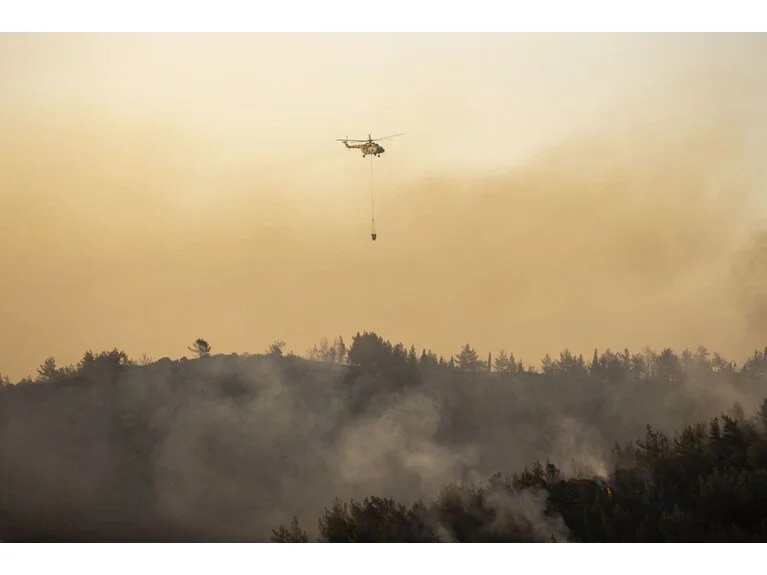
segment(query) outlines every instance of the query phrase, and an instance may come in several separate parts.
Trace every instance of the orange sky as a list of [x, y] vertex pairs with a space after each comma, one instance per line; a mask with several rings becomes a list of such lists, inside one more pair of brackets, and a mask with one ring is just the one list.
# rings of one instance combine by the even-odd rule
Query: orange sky
[[[758, 286], [767, 266], [754, 244], [765, 209], [764, 188], [766, 41], [763, 35], [285, 34], [237, 35], [29, 35], [0, 35], [0, 369], [14, 380], [31, 373], [50, 354], [63, 364], [77, 361], [84, 351], [119, 347], [134, 356], [179, 357], [196, 337], [208, 338], [215, 352], [260, 352], [278, 338], [300, 354], [323, 337], [372, 329], [393, 340], [450, 354], [468, 341], [484, 354], [504, 347], [532, 363], [565, 347], [588, 354], [595, 348], [709, 346], [739, 357], [767, 343], [766, 322], [755, 321], [767, 308]], [[370, 242], [369, 163], [334, 140], [344, 136], [358, 138], [402, 132], [374, 162], [377, 242]]]

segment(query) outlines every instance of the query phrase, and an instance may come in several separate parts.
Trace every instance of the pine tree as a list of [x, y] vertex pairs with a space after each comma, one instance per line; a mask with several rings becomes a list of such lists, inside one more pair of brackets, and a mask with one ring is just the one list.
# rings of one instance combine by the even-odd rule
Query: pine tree
[[294, 516], [288, 529], [281, 525], [277, 529], [273, 529], [271, 539], [273, 543], [308, 543], [308, 537], [306, 531], [301, 527], [297, 517]]
[[200, 358], [204, 357], [209, 356], [211, 351], [211, 347], [207, 341], [201, 338], [195, 340], [194, 344], [188, 348], [188, 349], [194, 353]]
[[509, 369], [509, 358], [504, 350], [502, 348], [497, 355], [494, 362], [495, 371], [499, 373], [508, 373]]
[[48, 357], [38, 369], [38, 381], [50, 381], [56, 378], [59, 372], [56, 366], [56, 360], [52, 357]]

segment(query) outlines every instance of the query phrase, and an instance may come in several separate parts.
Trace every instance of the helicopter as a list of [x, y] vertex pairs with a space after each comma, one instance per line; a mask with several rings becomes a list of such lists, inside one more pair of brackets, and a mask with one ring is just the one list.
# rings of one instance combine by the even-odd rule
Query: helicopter
[[[347, 149], [360, 149], [362, 153], [362, 157], [364, 158], [368, 155], [372, 155], [379, 157], [386, 150], [376, 142], [388, 139], [404, 134], [397, 134], [380, 138], [373, 139], [369, 133], [368, 139], [364, 140], [336, 139], [340, 142], [343, 142]], [[355, 144], [349, 145], [349, 142], [355, 142]]]

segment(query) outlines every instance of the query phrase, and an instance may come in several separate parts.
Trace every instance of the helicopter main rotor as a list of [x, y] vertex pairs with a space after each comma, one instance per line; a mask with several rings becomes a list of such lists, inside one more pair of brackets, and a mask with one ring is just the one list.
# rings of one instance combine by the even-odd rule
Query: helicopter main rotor
[[335, 141], [343, 142], [366, 143], [370, 143], [385, 140], [387, 140], [398, 136], [405, 135], [403, 133], [397, 134], [373, 139], [370, 134], [368, 139], [351, 139], [347, 138], [343, 139], [338, 139]]

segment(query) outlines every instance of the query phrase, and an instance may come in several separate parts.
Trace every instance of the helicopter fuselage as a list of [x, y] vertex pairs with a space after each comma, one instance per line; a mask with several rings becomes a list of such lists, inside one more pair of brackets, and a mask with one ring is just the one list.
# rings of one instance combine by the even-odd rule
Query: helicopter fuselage
[[354, 144], [350, 145], [347, 143], [345, 143], [347, 148], [354, 149], [360, 149], [360, 150], [364, 159], [367, 155], [372, 155], [379, 156], [385, 152], [385, 148], [374, 142], [367, 142], [360, 144]]

